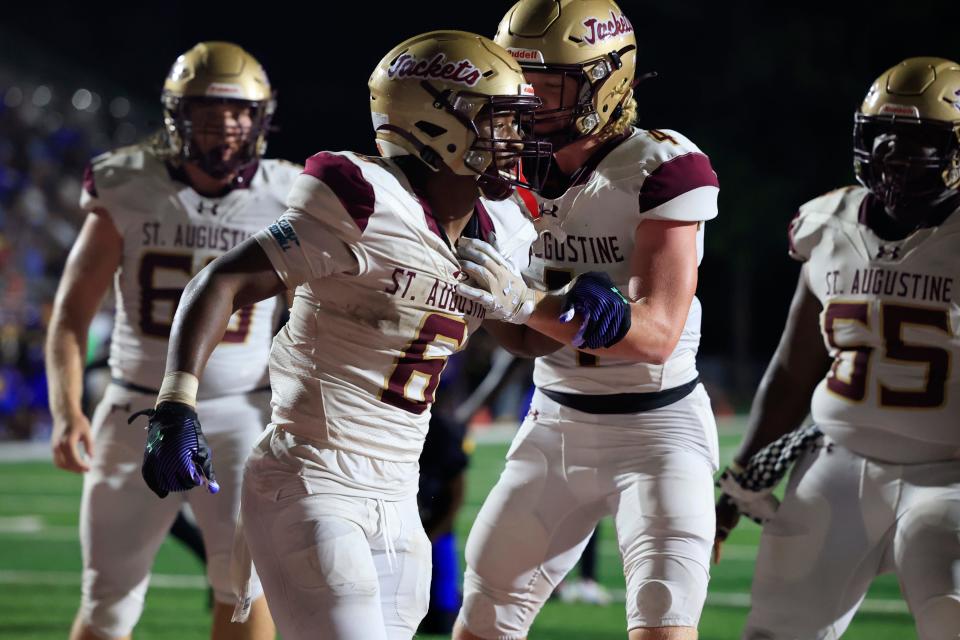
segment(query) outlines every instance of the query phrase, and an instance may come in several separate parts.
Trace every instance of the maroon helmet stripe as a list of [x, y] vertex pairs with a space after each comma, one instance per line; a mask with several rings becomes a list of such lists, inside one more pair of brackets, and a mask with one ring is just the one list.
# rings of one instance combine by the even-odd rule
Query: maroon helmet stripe
[[375, 197], [373, 187], [367, 182], [358, 166], [343, 156], [321, 151], [307, 159], [304, 173], [324, 182], [334, 193], [360, 229], [364, 231], [374, 210]]
[[94, 175], [91, 163], [87, 163], [86, 168], [85, 166], [82, 182], [82, 187], [90, 196], [95, 198], [98, 197], [97, 191], [94, 178]]
[[707, 156], [701, 153], [692, 152], [671, 159], [663, 163], [647, 177], [642, 186], [639, 197], [640, 213], [645, 212], [655, 208], [681, 195], [697, 188], [706, 186], [719, 187], [718, 179]]

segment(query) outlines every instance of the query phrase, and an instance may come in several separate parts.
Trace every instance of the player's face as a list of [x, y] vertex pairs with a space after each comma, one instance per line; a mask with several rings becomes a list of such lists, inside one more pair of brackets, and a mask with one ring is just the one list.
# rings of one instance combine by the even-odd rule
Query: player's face
[[201, 155], [219, 164], [228, 165], [240, 154], [245, 141], [249, 138], [253, 123], [250, 107], [242, 103], [232, 102], [207, 102], [197, 101], [189, 105], [188, 116], [191, 122], [192, 142]]
[[[578, 83], [574, 77], [568, 74], [526, 71], [524, 75], [528, 82], [533, 85], [535, 94], [540, 98], [542, 103], [537, 112], [549, 112], [561, 109], [572, 109], [576, 106], [577, 100]], [[535, 134], [540, 135], [558, 132], [564, 130], [570, 126], [570, 117], [566, 115], [561, 117], [554, 117], [537, 118], [533, 130]]]
[[522, 139], [522, 135], [519, 129], [519, 124], [514, 113], [494, 115], [492, 119], [487, 115], [482, 114], [478, 117], [476, 122], [480, 137], [495, 140], [493, 145], [496, 150], [505, 152], [496, 154], [494, 159], [498, 170], [511, 171], [517, 166], [518, 159], [515, 153], [521, 149], [521, 145], [511, 144], [512, 141], [518, 141]]

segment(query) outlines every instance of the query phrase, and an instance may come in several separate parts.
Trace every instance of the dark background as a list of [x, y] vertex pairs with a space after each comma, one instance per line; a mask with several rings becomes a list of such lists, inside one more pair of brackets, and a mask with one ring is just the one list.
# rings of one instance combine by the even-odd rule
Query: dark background
[[[799, 267], [786, 256], [786, 225], [800, 204], [826, 191], [851, 183], [851, 117], [876, 76], [905, 57], [920, 55], [960, 58], [960, 2], [921, 1], [892, 4], [853, 2], [787, 4], [750, 2], [676, 2], [621, 2], [621, 7], [635, 26], [638, 43], [638, 72], [657, 70], [661, 76], [639, 87], [640, 127], [679, 130], [709, 154], [720, 179], [720, 217], [706, 227], [707, 248], [698, 292], [704, 306], [702, 368], [717, 400], [742, 409], [778, 339]], [[268, 155], [298, 161], [321, 149], [374, 152], [366, 89], [367, 76], [384, 53], [405, 38], [431, 29], [456, 28], [492, 36], [510, 2], [484, 2], [190, 3], [6, 3], [0, 15], [0, 67], [7, 81], [46, 79], [69, 94], [82, 85], [107, 96], [123, 92], [140, 110], [148, 124], [159, 124], [159, 95], [164, 77], [176, 56], [200, 40], [225, 39], [240, 43], [263, 63], [278, 93], [279, 107]]]

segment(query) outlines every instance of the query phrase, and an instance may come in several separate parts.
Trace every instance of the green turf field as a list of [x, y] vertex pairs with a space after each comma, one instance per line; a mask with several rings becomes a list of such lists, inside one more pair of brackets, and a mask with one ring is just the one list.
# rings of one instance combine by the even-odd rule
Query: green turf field
[[[65, 638], [79, 598], [80, 552], [76, 532], [80, 486], [79, 476], [56, 470], [48, 463], [0, 464], [0, 640], [61, 640]], [[134, 637], [144, 640], [180, 640], [207, 637], [206, 595], [201, 575], [201, 566], [175, 542], [168, 541], [160, 551], [144, 615]], [[749, 522], [734, 532], [721, 565], [714, 570], [708, 603], [701, 622], [701, 639], [736, 639], [746, 614], [753, 559], [760, 529]], [[601, 640], [625, 638], [625, 616], [622, 603], [599, 607], [548, 602], [529, 636], [538, 640]], [[900, 600], [897, 582], [887, 575], [875, 583], [862, 610], [844, 638], [855, 640], [905, 640], [916, 637], [910, 618]], [[469, 474], [468, 501], [458, 521], [461, 546], [474, 514], [499, 474], [506, 445], [478, 445]], [[600, 549], [600, 578], [608, 587], [622, 593], [623, 579], [611, 523], [602, 523]], [[721, 438], [726, 454], [736, 441], [736, 435]], [[433, 640], [442, 636], [419, 636]]]

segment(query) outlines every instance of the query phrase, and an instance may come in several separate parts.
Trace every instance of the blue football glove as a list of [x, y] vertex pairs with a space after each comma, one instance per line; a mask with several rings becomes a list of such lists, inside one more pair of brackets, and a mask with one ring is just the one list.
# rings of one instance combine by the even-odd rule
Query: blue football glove
[[212, 456], [194, 409], [188, 405], [177, 402], [161, 402], [156, 408], [138, 412], [130, 416], [128, 424], [141, 415], [148, 415], [147, 438], [142, 467], [142, 475], [146, 483], [161, 499], [171, 492], [185, 491], [204, 484], [212, 495], [221, 489], [215, 478], [212, 463]]
[[631, 304], [620, 292], [606, 272], [589, 272], [580, 275], [572, 283], [567, 294], [561, 319], [566, 322], [572, 319], [575, 313], [579, 313], [583, 319], [580, 327], [572, 342], [573, 347], [593, 349], [610, 347], [620, 341], [629, 331], [631, 324]]

